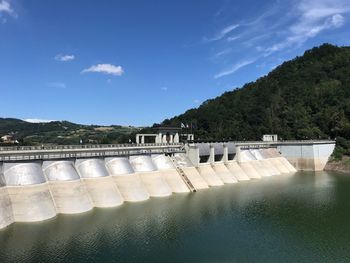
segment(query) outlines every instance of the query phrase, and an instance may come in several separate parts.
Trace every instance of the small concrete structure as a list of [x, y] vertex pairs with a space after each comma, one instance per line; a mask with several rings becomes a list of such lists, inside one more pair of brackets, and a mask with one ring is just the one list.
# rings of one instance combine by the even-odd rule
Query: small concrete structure
[[264, 134], [262, 140], [265, 142], [277, 142], [278, 140], [278, 135], [276, 134], [266, 134], [265, 136]]
[[148, 137], [154, 138], [155, 141], [153, 142], [158, 143], [162, 143], [162, 136], [158, 134], [136, 134], [136, 143], [144, 144], [145, 142], [145, 138]]
[[194, 134], [181, 134], [181, 138], [185, 140], [186, 141], [194, 141]]
[[[139, 143], [143, 144], [145, 143], [145, 139], [146, 137], [150, 137], [154, 138], [154, 143], [178, 143], [180, 142], [180, 138], [181, 128], [171, 127], [160, 127], [156, 129], [154, 134], [136, 134], [136, 143], [139, 144]], [[187, 140], [194, 140], [194, 135], [192, 134], [182, 134], [181, 137], [186, 136], [187, 136]]]

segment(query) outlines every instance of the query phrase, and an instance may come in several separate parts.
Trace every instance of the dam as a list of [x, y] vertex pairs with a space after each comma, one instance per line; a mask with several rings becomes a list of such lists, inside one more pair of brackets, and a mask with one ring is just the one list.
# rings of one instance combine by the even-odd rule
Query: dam
[[58, 214], [74, 214], [87, 212], [96, 207], [115, 207], [127, 202], [138, 202], [153, 198], [167, 197], [174, 194], [181, 194], [200, 191], [210, 191], [211, 187], [218, 188], [226, 184], [237, 184], [243, 181], [259, 180], [264, 177], [281, 176], [302, 170], [309, 171], [322, 171], [335, 146], [335, 141], [303, 141], [263, 142], [242, 142], [180, 143], [131, 144], [117, 145], [82, 145], [31, 147], [0, 147], [0, 230], [15, 222], [33, 222], [46, 220], [54, 217]]

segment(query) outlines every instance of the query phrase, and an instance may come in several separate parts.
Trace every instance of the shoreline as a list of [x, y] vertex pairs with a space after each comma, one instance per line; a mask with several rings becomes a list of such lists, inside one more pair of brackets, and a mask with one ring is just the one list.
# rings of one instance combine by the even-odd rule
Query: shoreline
[[335, 161], [333, 160], [328, 162], [325, 167], [324, 170], [327, 171], [332, 171], [344, 173], [350, 173], [350, 163], [349, 158], [343, 158], [343, 159], [339, 161]]

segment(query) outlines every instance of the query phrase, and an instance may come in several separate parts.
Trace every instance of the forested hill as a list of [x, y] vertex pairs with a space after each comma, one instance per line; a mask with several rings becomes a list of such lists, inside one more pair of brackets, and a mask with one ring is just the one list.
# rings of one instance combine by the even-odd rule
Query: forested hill
[[[135, 133], [139, 130], [138, 128], [129, 126], [128, 127], [116, 125], [109, 126], [87, 125], [77, 124], [66, 121], [53, 121], [45, 123], [33, 123], [24, 121], [19, 119], [9, 118], [0, 118], [0, 138], [5, 135], [11, 135], [18, 141], [19, 145], [30, 145], [53, 144], [79, 144], [81, 140], [84, 144], [89, 143], [95, 144], [98, 143], [123, 143], [128, 141], [130, 134]], [[0, 145], [6, 145], [7, 143], [0, 140]]]
[[206, 101], [197, 109], [191, 109], [182, 114], [171, 119], [163, 121], [162, 125], [171, 126], [180, 126], [181, 122], [193, 124], [197, 138], [221, 140], [230, 138], [236, 140], [260, 140], [263, 134], [277, 134], [284, 139], [311, 139], [343, 137], [350, 139], [350, 47], [339, 47], [327, 44], [305, 51], [304, 56], [298, 57], [279, 66], [267, 75], [254, 82], [246, 84], [242, 88], [227, 92], [216, 98]]

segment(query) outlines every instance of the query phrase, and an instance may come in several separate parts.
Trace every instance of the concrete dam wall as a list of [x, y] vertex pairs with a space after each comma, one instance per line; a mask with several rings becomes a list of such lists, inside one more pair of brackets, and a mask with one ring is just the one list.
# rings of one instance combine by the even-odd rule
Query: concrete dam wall
[[130, 162], [133, 168], [145, 186], [150, 195], [150, 196], [157, 197], [168, 196], [172, 194], [172, 190], [161, 173], [157, 168], [152, 161], [151, 157], [147, 155], [142, 155], [138, 156], [130, 156]]
[[329, 156], [331, 155], [335, 147], [335, 143], [331, 143], [326, 141], [325, 142], [313, 143], [312, 141], [306, 142], [302, 144], [296, 142], [296, 143], [291, 142], [288, 144], [282, 144], [277, 146], [278, 149], [282, 154], [288, 161], [288, 163], [292, 164], [295, 168], [299, 170], [314, 171], [319, 171], [323, 170], [328, 161]]
[[144, 201], [150, 198], [158, 198], [172, 195], [197, 191], [203, 191], [211, 187], [217, 187], [227, 184], [234, 184], [243, 181], [258, 180], [264, 177], [277, 176], [297, 171], [287, 159], [283, 157], [276, 148], [258, 148], [254, 149], [244, 148], [235, 148], [234, 144], [219, 144], [212, 146], [190, 146], [185, 153], [164, 154], [160, 153], [131, 155], [130, 157], [122, 156], [83, 158], [38, 161], [4, 162], [0, 163], [0, 230], [14, 222], [30, 222], [46, 220], [55, 217], [58, 213], [67, 214], [82, 213], [97, 207], [113, 207], [121, 205], [125, 202], [135, 202]]
[[108, 172], [106, 167], [104, 164], [104, 160], [100, 159], [84, 159], [82, 160], [77, 160], [75, 163], [78, 172], [83, 181], [90, 196], [92, 202], [95, 207], [112, 207], [121, 205], [125, 201], [113, 180], [112, 176]]
[[129, 161], [128, 158], [122, 157], [115, 158], [106, 158], [106, 164], [107, 168], [110, 174], [113, 178], [116, 185], [125, 201], [135, 202], [139, 201], [143, 201], [149, 199], [150, 195], [138, 174], [136, 174]]
[[166, 156], [162, 154], [157, 154], [159, 155], [153, 155], [152, 158], [153, 161], [158, 170], [160, 171], [163, 177], [171, 189], [172, 193], [183, 193], [190, 192], [190, 190], [175, 168], [174, 164], [170, 158], [170, 157]]
[[28, 222], [41, 221], [56, 216], [56, 210], [49, 187], [39, 163], [5, 163], [3, 166], [3, 172], [5, 179], [6, 186], [11, 203], [13, 218], [14, 222]]
[[72, 161], [48, 161], [43, 163], [43, 170], [49, 183], [50, 190], [58, 213], [69, 214], [80, 213], [88, 211], [93, 208], [93, 204], [91, 199], [88, 193], [85, 185], [82, 180], [78, 174]]

